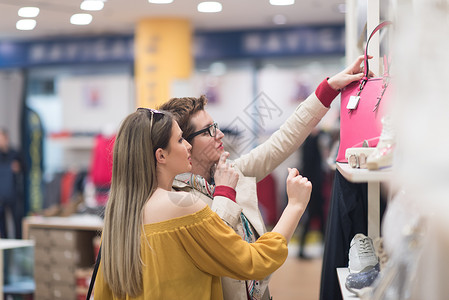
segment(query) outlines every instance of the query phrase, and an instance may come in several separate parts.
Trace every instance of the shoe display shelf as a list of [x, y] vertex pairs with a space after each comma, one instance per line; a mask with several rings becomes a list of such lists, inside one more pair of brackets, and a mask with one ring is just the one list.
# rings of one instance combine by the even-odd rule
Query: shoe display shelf
[[23, 224], [23, 236], [31, 239], [35, 241], [34, 277], [36, 287], [34, 300], [72, 300], [81, 299], [77, 275], [79, 271], [92, 267], [95, 262], [95, 241], [99, 235], [103, 225], [103, 221], [100, 217], [93, 215], [75, 215], [68, 217], [51, 217], [33, 216], [25, 218]]
[[[373, 239], [380, 236], [380, 182], [390, 181], [391, 175], [391, 169], [383, 169], [374, 171], [366, 169], [356, 169], [352, 168], [346, 163], [340, 163], [336, 162], [336, 167], [346, 180], [356, 183], [367, 183], [368, 193], [368, 218], [367, 222], [368, 232], [368, 236]], [[346, 15], [345, 20], [346, 30], [346, 56], [348, 64], [361, 54], [356, 50], [359, 39], [359, 27], [360, 8], [357, 0], [346, 0]], [[380, 22], [380, 0], [369, 0], [366, 6], [366, 30], [368, 35]], [[375, 74], [380, 74], [380, 40], [379, 35], [374, 35], [371, 40], [369, 47], [369, 52], [372, 57], [370, 61], [370, 70]], [[346, 267], [336, 269], [343, 298], [346, 300], [359, 298], [347, 290], [345, 286], [346, 279], [349, 274], [349, 269]]]
[[348, 299], [359, 299], [356, 295], [350, 292], [345, 286], [346, 279], [349, 274], [349, 270], [347, 267], [343, 267], [341, 268], [337, 268], [337, 274], [341, 291], [342, 292], [342, 296], [344, 300]]
[[[5, 278], [10, 274], [4, 274], [5, 270], [7, 270], [4, 265], [4, 251], [9, 250], [28, 247], [34, 247], [35, 243], [31, 240], [4, 239], [0, 239], [0, 300], [4, 300], [4, 294], [6, 287], [4, 284]], [[21, 292], [26, 292], [26, 293], [35, 291], [33, 286], [32, 288], [29, 284], [25, 287], [21, 285]], [[16, 286], [10, 288], [20, 288], [18, 283]], [[7, 264], [10, 262], [6, 262]]]
[[[373, 171], [374, 170], [352, 168], [346, 163], [337, 163], [337, 169], [346, 180], [355, 183], [367, 183], [368, 195], [367, 204], [368, 202], [368, 218], [367, 220], [368, 236], [374, 239], [380, 236], [380, 182], [387, 182], [391, 179], [392, 173], [391, 168], [387, 168]], [[343, 299], [358, 299], [357, 297], [346, 289], [345, 284], [349, 271], [347, 267], [337, 268], [337, 273], [343, 297]]]

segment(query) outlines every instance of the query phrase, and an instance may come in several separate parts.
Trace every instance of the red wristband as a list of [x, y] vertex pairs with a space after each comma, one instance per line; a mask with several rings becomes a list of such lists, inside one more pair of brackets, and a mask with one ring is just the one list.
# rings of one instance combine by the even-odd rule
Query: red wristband
[[330, 107], [330, 105], [334, 99], [339, 93], [341, 91], [337, 91], [332, 88], [327, 81], [329, 77], [327, 77], [327, 78], [323, 80], [317, 88], [315, 92], [316, 95], [322, 104], [326, 107]]
[[236, 196], [236, 190], [228, 186], [224, 186], [220, 185], [221, 186], [216, 186], [215, 189], [213, 196], [222, 196], [228, 198], [233, 201], [235, 202]]

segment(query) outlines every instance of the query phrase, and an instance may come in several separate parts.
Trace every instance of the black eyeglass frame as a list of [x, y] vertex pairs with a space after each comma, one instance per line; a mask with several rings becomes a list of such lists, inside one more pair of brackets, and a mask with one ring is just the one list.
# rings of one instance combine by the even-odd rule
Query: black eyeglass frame
[[[218, 127], [218, 123], [215, 122], [205, 128], [195, 132], [189, 135], [186, 139], [187, 141], [191, 141], [192, 139], [198, 135], [199, 135], [205, 132], [208, 132], [210, 136], [215, 138], [217, 133]], [[214, 128], [214, 135], [213, 133], [211, 128]]]

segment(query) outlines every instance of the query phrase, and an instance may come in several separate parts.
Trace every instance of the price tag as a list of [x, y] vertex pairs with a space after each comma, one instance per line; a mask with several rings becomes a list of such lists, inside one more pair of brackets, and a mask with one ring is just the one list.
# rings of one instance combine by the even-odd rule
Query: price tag
[[347, 109], [352, 110], [356, 109], [358, 105], [360, 98], [360, 96], [351, 96], [346, 107]]

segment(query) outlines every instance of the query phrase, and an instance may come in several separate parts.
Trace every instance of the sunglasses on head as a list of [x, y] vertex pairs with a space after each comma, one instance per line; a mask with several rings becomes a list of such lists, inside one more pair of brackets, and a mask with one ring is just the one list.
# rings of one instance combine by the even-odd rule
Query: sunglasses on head
[[141, 107], [136, 110], [138, 111], [146, 111], [151, 113], [151, 116], [156, 115], [163, 116], [164, 114], [164, 112], [159, 111], [155, 109], [148, 108], [142, 107]]
[[140, 107], [142, 108], [138, 108], [137, 111], [145, 111], [150, 113], [149, 120], [150, 118], [150, 132], [151, 132], [153, 124], [153, 119], [155, 120], [159, 120], [166, 114], [163, 112], [159, 111], [155, 109]]

